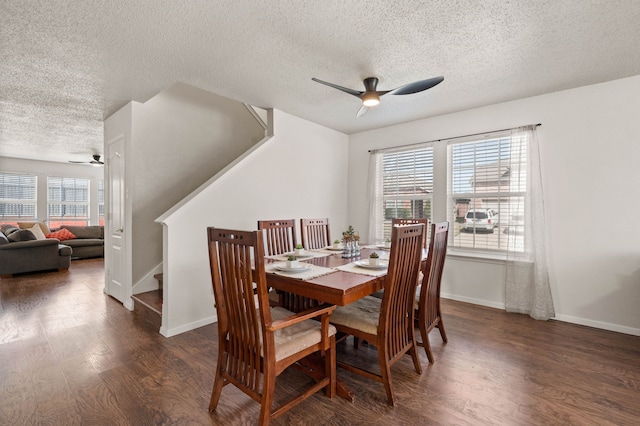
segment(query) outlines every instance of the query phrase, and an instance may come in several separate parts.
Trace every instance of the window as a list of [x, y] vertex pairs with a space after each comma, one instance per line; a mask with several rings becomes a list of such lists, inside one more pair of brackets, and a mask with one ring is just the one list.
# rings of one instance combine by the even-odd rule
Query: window
[[431, 208], [433, 188], [433, 149], [429, 147], [424, 147], [416, 150], [383, 153], [377, 169], [381, 198], [376, 208], [381, 209], [378, 213], [379, 221], [377, 225], [376, 240], [381, 242], [391, 236], [391, 218], [431, 218]]
[[104, 217], [104, 209], [105, 205], [104, 200], [104, 180], [100, 178], [97, 182], [98, 202], [98, 211], [99, 225], [105, 226], [104, 225], [105, 222]]
[[89, 225], [89, 179], [83, 178], [72, 178], [50, 177], [47, 179], [48, 193], [48, 213], [49, 227], [54, 228], [63, 225]]
[[406, 148], [382, 150], [372, 153], [370, 169], [372, 198], [370, 239], [377, 244], [390, 235], [391, 218], [398, 217], [428, 218], [435, 221], [446, 220], [450, 222], [449, 249], [479, 253], [504, 255], [508, 250], [524, 251], [525, 218], [525, 201], [527, 194], [527, 138], [511, 131], [506, 131], [465, 138], [431, 142]]
[[449, 144], [448, 149], [448, 210], [450, 214], [449, 220], [453, 225], [450, 232], [452, 236], [450, 246], [461, 249], [476, 249], [486, 251], [504, 251], [513, 241], [509, 234], [523, 234], [524, 201], [526, 192], [526, 145], [513, 136], [505, 135]]
[[36, 221], [37, 189], [37, 177], [33, 175], [6, 173], [0, 173], [0, 222], [5, 223], [15, 223], [19, 221]]

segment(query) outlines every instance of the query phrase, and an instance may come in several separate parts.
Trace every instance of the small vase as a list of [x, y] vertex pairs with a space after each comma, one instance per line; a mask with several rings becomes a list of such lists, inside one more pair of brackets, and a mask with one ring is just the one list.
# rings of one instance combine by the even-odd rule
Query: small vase
[[380, 262], [380, 259], [378, 258], [369, 258], [369, 265], [372, 266], [379, 266]]
[[299, 267], [299, 261], [297, 260], [289, 261], [288, 259], [286, 262], [286, 267], [290, 269], [297, 268]]

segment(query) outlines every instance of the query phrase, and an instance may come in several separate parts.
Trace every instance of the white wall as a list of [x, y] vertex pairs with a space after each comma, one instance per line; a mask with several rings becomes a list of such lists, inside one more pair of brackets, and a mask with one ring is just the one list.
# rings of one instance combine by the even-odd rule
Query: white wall
[[[440, 139], [542, 122], [538, 130], [548, 226], [549, 252], [552, 261], [550, 275], [557, 319], [631, 334], [640, 335], [640, 229], [634, 220], [640, 204], [636, 186], [640, 179], [640, 76], [629, 78], [451, 114], [352, 135], [349, 139], [349, 221], [362, 230], [368, 230], [368, 205], [367, 184], [368, 150]], [[443, 278], [443, 295], [456, 299], [497, 307], [504, 307], [503, 266], [500, 262], [471, 260], [449, 257]]]
[[75, 164], [56, 162], [30, 160], [4, 157], [0, 157], [0, 172], [26, 173], [36, 175], [37, 177], [37, 220], [47, 222], [47, 176], [78, 178], [86, 178], [90, 180], [90, 225], [98, 225], [99, 221], [98, 214], [98, 180], [103, 179], [103, 167], [95, 167], [88, 164]]
[[206, 228], [210, 226], [235, 229], [255, 230], [259, 219], [283, 219], [309, 217], [329, 217], [332, 231], [335, 237], [347, 226], [347, 167], [348, 139], [346, 135], [279, 111], [274, 111], [274, 136], [200, 193], [181, 209], [164, 218], [166, 249], [164, 264], [164, 301], [161, 333], [167, 337], [216, 321], [209, 267]]

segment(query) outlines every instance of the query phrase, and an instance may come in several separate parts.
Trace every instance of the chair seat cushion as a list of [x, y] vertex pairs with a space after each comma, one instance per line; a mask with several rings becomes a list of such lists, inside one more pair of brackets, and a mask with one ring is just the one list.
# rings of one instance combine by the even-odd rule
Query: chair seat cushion
[[[321, 341], [322, 336], [321, 331], [321, 325], [320, 321], [310, 319], [294, 325], [278, 330], [274, 333], [275, 347], [276, 351], [275, 356], [276, 361], [281, 360]], [[280, 320], [295, 314], [287, 309], [279, 307], [275, 307], [271, 309], [272, 320]], [[329, 325], [328, 333], [330, 337], [336, 334], [336, 327]]]
[[332, 314], [330, 318], [330, 322], [336, 325], [356, 329], [369, 334], [377, 335], [377, 330], [380, 313], [381, 299], [371, 296], [367, 296], [346, 306], [338, 306]]

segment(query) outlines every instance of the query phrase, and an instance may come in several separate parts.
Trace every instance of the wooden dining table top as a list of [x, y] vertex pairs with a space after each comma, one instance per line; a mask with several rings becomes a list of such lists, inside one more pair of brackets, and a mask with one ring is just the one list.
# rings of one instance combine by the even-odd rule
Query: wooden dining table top
[[[334, 272], [314, 278], [304, 280], [291, 276], [273, 273], [267, 273], [267, 285], [278, 290], [289, 292], [331, 304], [343, 306], [351, 303], [375, 292], [383, 288], [386, 275], [374, 276], [348, 272], [334, 269]], [[299, 261], [327, 268], [335, 268], [358, 260], [367, 259], [371, 253], [378, 250], [363, 248], [359, 257], [343, 258], [340, 252], [327, 256], [316, 257]], [[274, 260], [264, 259], [269, 262]]]

